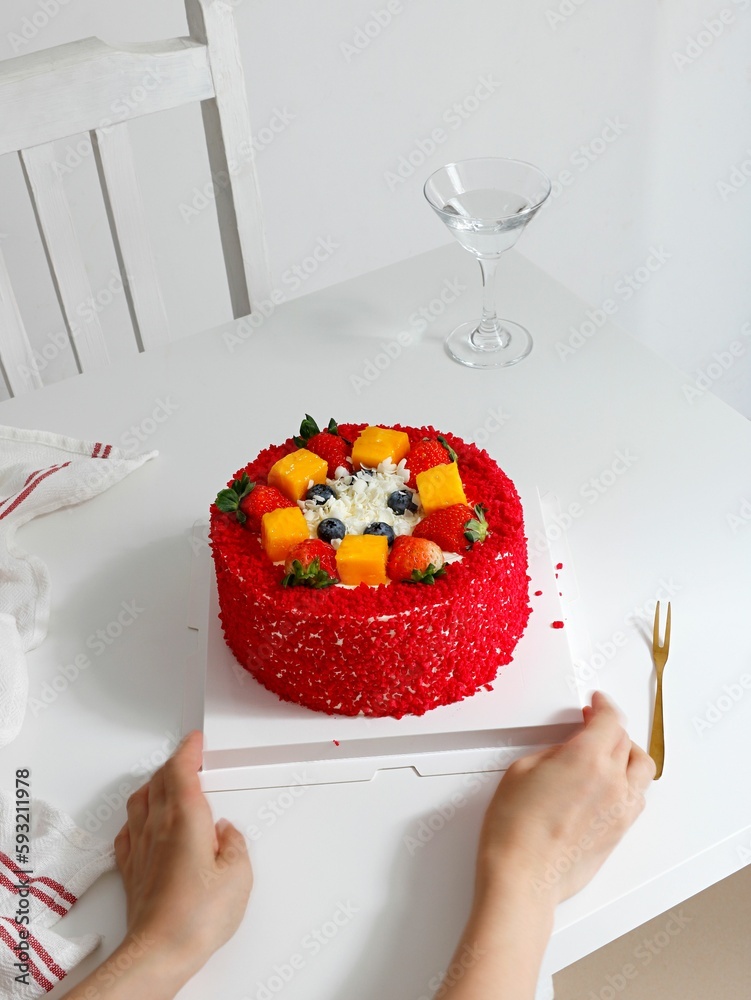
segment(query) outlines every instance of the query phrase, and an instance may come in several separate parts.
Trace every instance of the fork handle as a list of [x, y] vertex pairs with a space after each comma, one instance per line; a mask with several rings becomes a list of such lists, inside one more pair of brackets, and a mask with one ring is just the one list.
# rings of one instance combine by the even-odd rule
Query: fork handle
[[663, 770], [665, 749], [664, 744], [662, 677], [658, 675], [652, 729], [649, 752], [656, 765], [654, 780], [661, 778]]

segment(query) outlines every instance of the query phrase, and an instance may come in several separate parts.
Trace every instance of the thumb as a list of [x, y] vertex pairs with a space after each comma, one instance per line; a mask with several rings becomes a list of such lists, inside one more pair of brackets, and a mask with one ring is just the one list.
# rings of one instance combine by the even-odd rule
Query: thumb
[[218, 846], [216, 858], [231, 866], [239, 864], [244, 865], [249, 864], [247, 845], [243, 834], [230, 822], [223, 818], [216, 822], [216, 833]]

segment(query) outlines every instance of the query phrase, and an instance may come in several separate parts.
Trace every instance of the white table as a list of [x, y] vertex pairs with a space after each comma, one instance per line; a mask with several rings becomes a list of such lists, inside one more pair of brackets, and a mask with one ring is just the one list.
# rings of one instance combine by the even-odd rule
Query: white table
[[[560, 908], [546, 963], [548, 972], [563, 967], [739, 868], [751, 854], [751, 756], [748, 752], [751, 696], [741, 680], [751, 669], [748, 617], [751, 552], [751, 425], [710, 394], [690, 403], [682, 387], [691, 381], [608, 323], [564, 361], [555, 346], [586, 319], [586, 305], [516, 254], [508, 254], [503, 269], [503, 309], [532, 329], [536, 347], [525, 363], [500, 373], [465, 370], [448, 360], [440, 344], [447, 330], [479, 308], [479, 278], [474, 261], [453, 245], [278, 307], [259, 329], [227, 350], [225, 334], [250, 329], [243, 321], [175, 343], [106, 372], [77, 378], [0, 406], [0, 422], [118, 443], [137, 437], [161, 456], [104, 495], [76, 509], [56, 513], [22, 528], [21, 543], [47, 560], [54, 585], [49, 638], [29, 658], [32, 697], [82, 650], [92, 663], [48, 707], [29, 713], [22, 735], [1, 755], [0, 778], [6, 788], [15, 767], [31, 766], [34, 793], [64, 806], [82, 823], [110, 838], [124, 819], [123, 797], [170, 751], [179, 731], [184, 666], [196, 639], [186, 627], [191, 528], [229, 475], [270, 441], [286, 438], [306, 410], [321, 419], [431, 422], [483, 443], [512, 477], [531, 464], [537, 481], [556, 492], [571, 524], [566, 536], [577, 575], [571, 618], [605, 653], [589, 661], [591, 687], [601, 686], [625, 709], [633, 738], [646, 744], [654, 690], [648, 641], [654, 597], [673, 599], [673, 642], [666, 677], [667, 758], [664, 777], [650, 789], [648, 808], [591, 886]], [[271, 996], [286, 974], [285, 1000], [415, 998], [430, 995], [429, 980], [445, 968], [469, 905], [475, 844], [481, 816], [496, 783], [462, 775], [425, 777], [400, 769], [380, 772], [372, 781], [326, 785], [211, 794], [212, 807], [255, 836], [251, 849], [257, 879], [240, 933], [180, 996], [243, 998]], [[105, 947], [69, 979], [73, 983], [114, 947], [125, 925], [118, 876], [109, 875], [87, 893], [61, 927], [67, 935], [96, 927], [106, 935]], [[420, 307], [428, 310], [424, 334], [385, 365], [384, 342], [394, 346]], [[464, 796], [455, 814], [418, 850], [410, 839], [449, 802], [458, 790]], [[116, 621], [125, 601], [136, 619], [102, 650], [95, 635]], [[710, 701], [718, 705], [707, 728], [696, 725]]]

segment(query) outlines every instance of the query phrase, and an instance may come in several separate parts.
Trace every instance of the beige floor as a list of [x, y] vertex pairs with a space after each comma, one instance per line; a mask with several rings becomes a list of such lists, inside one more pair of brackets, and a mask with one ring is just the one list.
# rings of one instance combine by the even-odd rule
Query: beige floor
[[751, 870], [751, 866], [675, 907], [564, 970], [554, 977], [556, 1000], [751, 1000]]

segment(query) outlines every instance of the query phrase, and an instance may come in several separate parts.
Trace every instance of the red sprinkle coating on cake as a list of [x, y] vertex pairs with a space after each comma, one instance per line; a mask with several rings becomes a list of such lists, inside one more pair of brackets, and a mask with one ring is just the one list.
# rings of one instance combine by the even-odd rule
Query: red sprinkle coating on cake
[[[430, 586], [395, 583], [385, 586], [329, 587], [322, 590], [281, 587], [284, 567], [268, 561], [257, 536], [243, 529], [234, 518], [212, 506], [210, 535], [217, 577], [221, 619], [226, 642], [241, 665], [278, 697], [330, 714], [403, 717], [407, 713], [420, 715], [435, 707], [459, 701], [491, 683], [501, 666], [509, 663], [529, 618], [527, 556], [521, 503], [513, 483], [484, 451], [448, 433], [442, 435], [457, 454], [460, 473], [470, 505], [483, 503], [489, 528], [487, 540], [475, 546]], [[281, 445], [268, 447], [234, 477], [246, 472], [252, 481], [263, 482], [273, 463], [298, 448], [291, 437]], [[411, 444], [438, 433], [431, 427], [393, 427], [408, 434]], [[339, 425], [350, 441], [366, 425]]]

